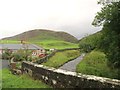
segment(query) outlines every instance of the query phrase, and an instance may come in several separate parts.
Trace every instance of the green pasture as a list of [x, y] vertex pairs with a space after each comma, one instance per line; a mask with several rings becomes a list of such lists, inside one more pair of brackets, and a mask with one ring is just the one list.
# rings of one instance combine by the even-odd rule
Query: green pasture
[[45, 63], [43, 63], [43, 65], [51, 67], [58, 68], [62, 65], [69, 61], [78, 57], [79, 55], [80, 57], [80, 51], [78, 50], [68, 50], [66, 51], [58, 52], [53, 56]]
[[[35, 41], [33, 40], [26, 43], [31, 44], [35, 44], [44, 48], [47, 49], [53, 48], [58, 49], [72, 48], [78, 48], [78, 44], [74, 43], [66, 42], [67, 41], [55, 40], [37, 40]], [[1, 40], [0, 43], [11, 44], [19, 44], [20, 42], [21, 41], [13, 40]]]

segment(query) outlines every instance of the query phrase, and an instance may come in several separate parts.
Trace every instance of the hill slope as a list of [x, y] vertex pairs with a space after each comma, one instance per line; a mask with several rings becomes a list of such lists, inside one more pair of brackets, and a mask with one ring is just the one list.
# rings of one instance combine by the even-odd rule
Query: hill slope
[[82, 50], [85, 52], [89, 52], [94, 49], [96, 48], [100, 48], [99, 42], [100, 43], [102, 38], [102, 34], [103, 36], [102, 31], [100, 31], [96, 33], [83, 38], [80, 40], [79, 41], [79, 46], [81, 49]]
[[74, 43], [78, 41], [77, 38], [76, 38], [73, 36], [65, 32], [59, 32], [47, 30], [39, 29], [35, 30], [33, 30], [22, 33], [11, 37], [3, 38], [3, 40], [23, 40], [32, 41], [36, 41], [51, 40], [58, 40], [70, 42]]

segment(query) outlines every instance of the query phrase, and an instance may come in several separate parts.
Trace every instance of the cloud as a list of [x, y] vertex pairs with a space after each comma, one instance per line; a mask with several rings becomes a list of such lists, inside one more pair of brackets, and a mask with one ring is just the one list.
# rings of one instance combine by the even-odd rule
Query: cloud
[[100, 10], [100, 6], [98, 5], [96, 0], [1, 0], [0, 3], [0, 12], [1, 10], [0, 19], [0, 32], [1, 30], [0, 38], [8, 36], [12, 36], [23, 32], [26, 31], [34, 29], [38, 29], [42, 28], [58, 30], [66, 31], [70, 33], [71, 33], [77, 37], [78, 37], [84, 34], [85, 33], [93, 32], [97, 29], [93, 29], [93, 26], [91, 26], [91, 23], [94, 18], [96, 12]]

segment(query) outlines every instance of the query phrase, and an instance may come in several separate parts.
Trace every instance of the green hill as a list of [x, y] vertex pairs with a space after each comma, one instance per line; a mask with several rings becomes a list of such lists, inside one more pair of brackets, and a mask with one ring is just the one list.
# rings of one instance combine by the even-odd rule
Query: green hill
[[22, 33], [11, 37], [3, 38], [3, 40], [19, 40], [32, 41], [36, 41], [51, 40], [57, 40], [70, 42], [75, 43], [78, 41], [77, 38], [76, 38], [73, 36], [65, 32], [58, 32], [49, 30], [37, 29], [35, 30], [33, 30]]
[[80, 40], [79, 41], [79, 46], [83, 51], [88, 52], [89, 52], [94, 49], [99, 47], [100, 49], [99, 43], [101, 42], [102, 36], [103, 35], [102, 31], [100, 31], [96, 33], [83, 38]]
[[28, 43], [32, 43], [40, 46], [47, 49], [53, 48], [58, 49], [73, 48], [78, 48], [78, 43], [77, 43], [78, 41], [75, 37], [65, 32], [57, 32], [48, 30], [44, 30], [38, 29], [40, 30], [33, 30], [29, 31], [16, 35], [12, 37], [3, 38], [1, 41], [1, 43], [15, 43], [13, 44], [17, 43], [21, 43], [20, 40], [24, 40]]

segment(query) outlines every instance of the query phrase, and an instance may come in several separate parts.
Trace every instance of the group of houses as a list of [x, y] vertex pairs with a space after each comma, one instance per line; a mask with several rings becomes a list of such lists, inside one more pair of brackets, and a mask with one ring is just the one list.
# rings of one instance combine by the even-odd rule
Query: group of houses
[[32, 52], [31, 56], [32, 54], [32, 56], [43, 57], [45, 56], [45, 49], [34, 44], [26, 44], [20, 43], [22, 44], [0, 44], [0, 52], [1, 56], [3, 52], [4, 53], [5, 49], [7, 49], [11, 51], [13, 52], [11, 53], [14, 53], [19, 50], [22, 49], [23, 50], [27, 50], [25, 49], [33, 51]]

